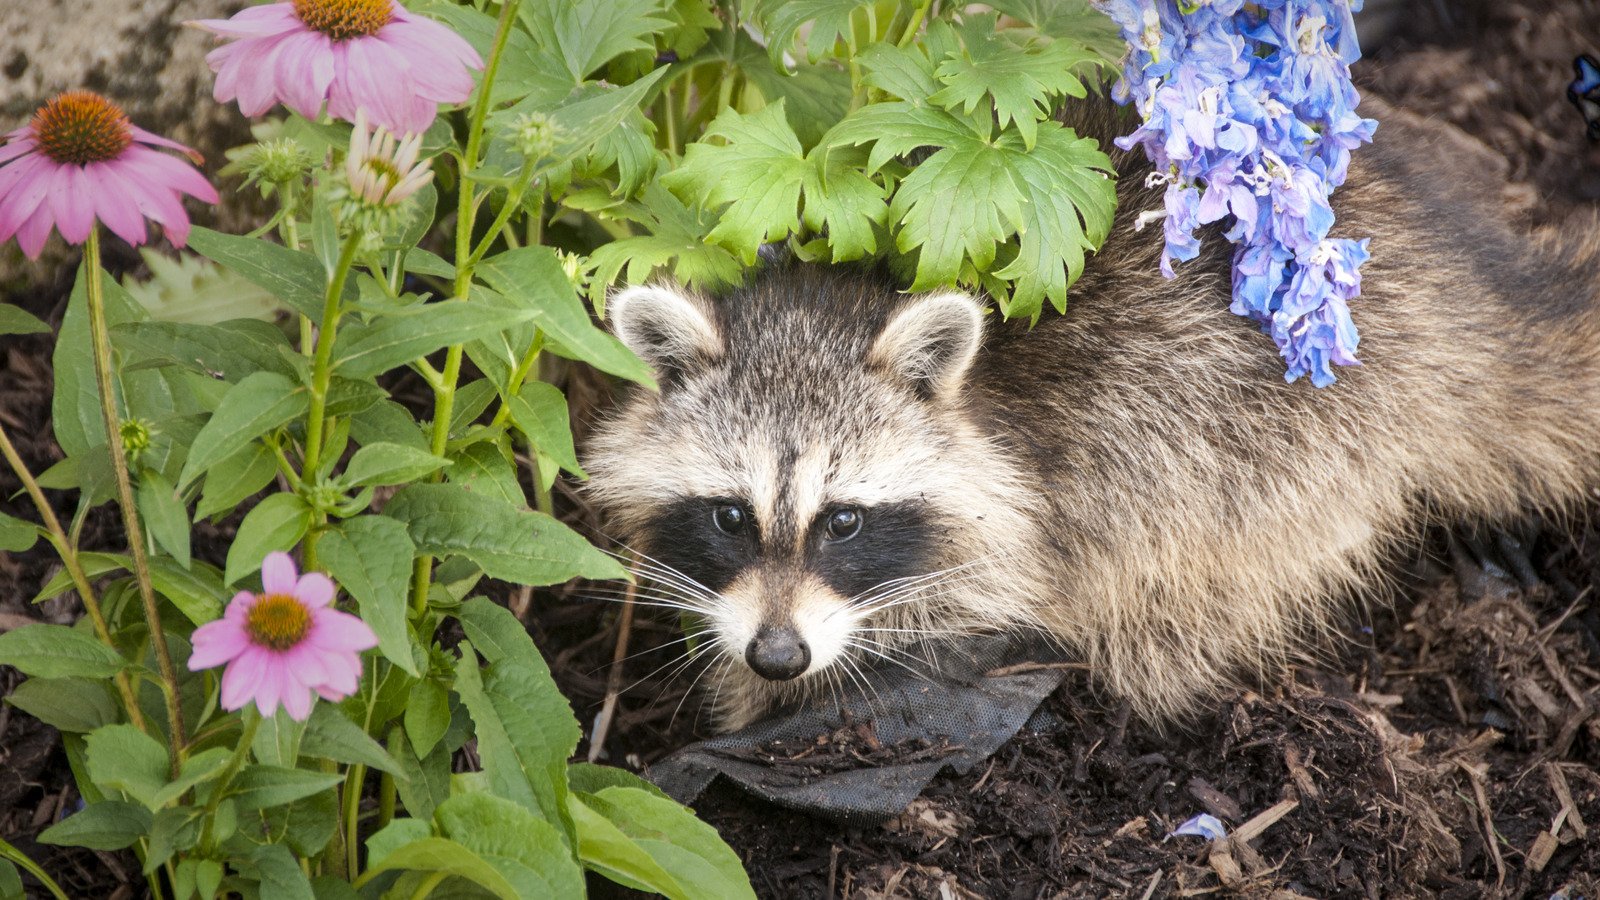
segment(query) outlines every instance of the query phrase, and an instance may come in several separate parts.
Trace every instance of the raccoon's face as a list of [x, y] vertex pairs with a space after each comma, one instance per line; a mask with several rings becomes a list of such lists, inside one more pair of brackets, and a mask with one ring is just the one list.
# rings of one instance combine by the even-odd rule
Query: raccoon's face
[[937, 603], [924, 602], [963, 544], [956, 538], [972, 519], [963, 506], [988, 450], [961, 410], [960, 385], [982, 342], [982, 311], [975, 300], [953, 292], [906, 299], [885, 287], [821, 276], [797, 283], [776, 279], [717, 303], [665, 287], [632, 287], [610, 300], [609, 318], [618, 337], [657, 370], [660, 393], [636, 392], [620, 415], [599, 427], [588, 454], [592, 493], [624, 540], [646, 557], [640, 565], [661, 599], [701, 615], [722, 656], [773, 683], [819, 674], [849, 654], [880, 655], [908, 632], [937, 629]]

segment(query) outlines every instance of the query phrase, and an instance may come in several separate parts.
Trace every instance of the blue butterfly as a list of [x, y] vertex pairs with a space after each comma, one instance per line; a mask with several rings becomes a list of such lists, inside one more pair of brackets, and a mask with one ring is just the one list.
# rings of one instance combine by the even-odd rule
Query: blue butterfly
[[1578, 78], [1568, 87], [1568, 99], [1577, 106], [1587, 123], [1587, 134], [1590, 142], [1600, 142], [1600, 62], [1587, 53], [1574, 58], [1574, 69]]

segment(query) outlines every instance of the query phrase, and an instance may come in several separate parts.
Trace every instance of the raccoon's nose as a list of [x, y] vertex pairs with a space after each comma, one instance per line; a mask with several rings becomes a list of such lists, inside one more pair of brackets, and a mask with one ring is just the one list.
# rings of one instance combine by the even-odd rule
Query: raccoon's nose
[[745, 657], [748, 664], [756, 673], [769, 680], [780, 681], [793, 679], [806, 671], [811, 661], [811, 654], [808, 646], [794, 629], [786, 627], [763, 626], [748, 645]]

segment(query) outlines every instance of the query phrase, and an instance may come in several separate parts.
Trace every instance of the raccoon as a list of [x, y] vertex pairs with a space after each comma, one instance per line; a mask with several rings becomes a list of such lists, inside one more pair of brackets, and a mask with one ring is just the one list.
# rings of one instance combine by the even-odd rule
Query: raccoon
[[[1561, 231], [1526, 234], [1510, 227], [1491, 153], [1460, 133], [1369, 101], [1362, 111], [1381, 120], [1374, 144], [1355, 152], [1346, 185], [1334, 194], [1338, 235], [1372, 238], [1356, 310], [1362, 366], [1342, 368], [1333, 387], [1286, 382], [1274, 344], [1254, 324], [1229, 312], [1231, 247], [1214, 228], [1172, 281], [1159, 274], [1160, 228], [1139, 229], [1138, 213], [1162, 207], [1142, 153], [1117, 153], [1119, 218], [1073, 288], [1064, 314], [1029, 323], [999, 321], [980, 299], [953, 290], [908, 296], [883, 272], [789, 263], [753, 273], [748, 286], [714, 297], [662, 284], [627, 287], [608, 301], [613, 332], [659, 373], [660, 392], [636, 389], [589, 441], [590, 492], [618, 538], [637, 552], [657, 599], [698, 613], [718, 656], [711, 691], [720, 725], [731, 730], [929, 635], [1039, 628], [1075, 650], [1105, 686], [1154, 721], [1192, 714], [1248, 676], [1262, 677], [1340, 622], [1347, 601], [1381, 582], [1384, 559], [1434, 521], [1495, 522], [1568, 506], [1600, 485], [1600, 220], [1591, 215]], [[1108, 139], [1121, 126], [1092, 110], [1079, 129]]]

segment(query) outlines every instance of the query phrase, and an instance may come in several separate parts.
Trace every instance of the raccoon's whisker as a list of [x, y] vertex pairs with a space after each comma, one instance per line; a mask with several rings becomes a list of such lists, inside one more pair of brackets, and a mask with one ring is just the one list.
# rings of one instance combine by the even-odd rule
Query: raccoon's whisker
[[[655, 558], [641, 552], [617, 540], [617, 545], [622, 547], [628, 554], [621, 554], [608, 550], [601, 551], [615, 558], [628, 563], [633, 567], [660, 573], [669, 573], [674, 577], [709, 594], [717, 593], [673, 567]], [[647, 566], [641, 565], [640, 560], [651, 565]]]
[[915, 668], [906, 662], [897, 658], [889, 652], [884, 652], [893, 649], [886, 647], [879, 649], [868, 644], [856, 638], [852, 638], [848, 643], [851, 648], [871, 655], [884, 661], [900, 667], [920, 679], [926, 679], [926, 673]]
[[587, 592], [581, 596], [587, 599], [603, 600], [607, 602], [634, 603], [643, 606], [673, 609], [689, 612], [704, 613], [709, 611], [707, 605], [698, 602], [668, 597], [654, 597], [647, 595], [636, 594], [629, 596], [623, 593], [610, 594], [593, 592]]
[[882, 701], [882, 696], [876, 687], [861, 669], [857, 661], [847, 654], [840, 657], [839, 661], [849, 675], [868, 704], [870, 709], [875, 716]]

